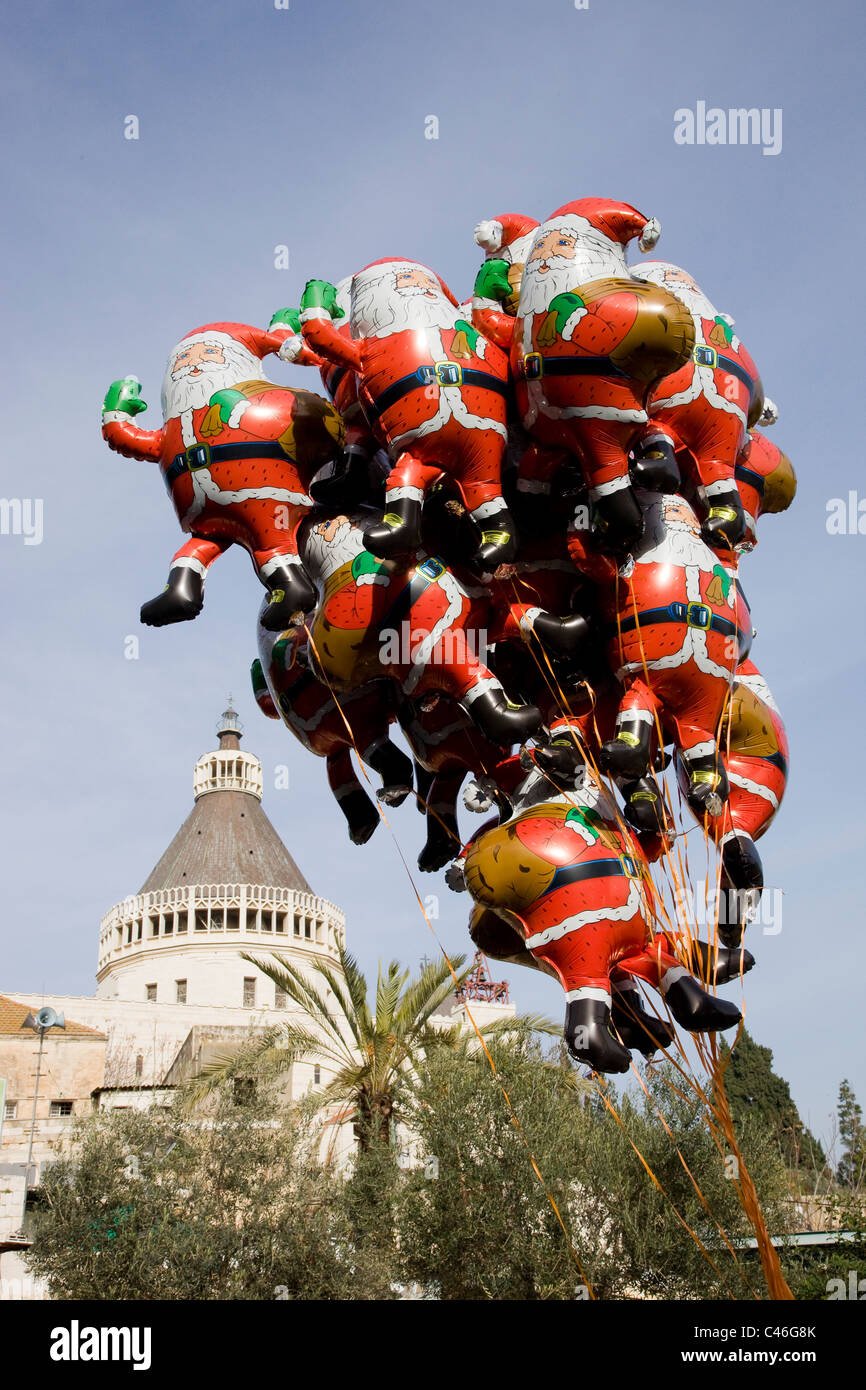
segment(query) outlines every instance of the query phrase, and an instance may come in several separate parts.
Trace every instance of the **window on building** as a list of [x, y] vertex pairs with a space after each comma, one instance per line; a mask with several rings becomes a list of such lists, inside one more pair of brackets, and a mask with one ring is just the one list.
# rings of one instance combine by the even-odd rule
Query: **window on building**
[[315, 1085], [319, 1085], [321, 1081], [321, 1068], [319, 1064], [314, 1064], [313, 1080]]
[[18, 1105], [17, 1101], [9, 1100], [5, 1100], [4, 1115], [5, 1120], [11, 1121], [17, 1119], [17, 1111]]
[[136, 1056], [135, 1063], [135, 1075], [137, 1079], [141, 1078], [143, 1074], [144, 1064], [144, 1056], [140, 1054]]
[[312, 927], [311, 923], [309, 919], [306, 919], [304, 926], [304, 935], [305, 939], [311, 939], [312, 935]]
[[243, 983], [243, 1007], [255, 1007], [256, 999], [256, 981], [255, 977], [245, 977]]
[[70, 1100], [52, 1100], [50, 1104], [49, 1114], [51, 1118], [59, 1118], [71, 1116], [73, 1113], [73, 1102]]
[[187, 979], [178, 979], [176, 982], [176, 1002], [179, 1004], [187, 1004]]
[[286, 991], [275, 985], [275, 996], [274, 1007], [277, 1009], [286, 1009], [288, 997]]
[[146, 998], [148, 1002], [157, 1002], [157, 983], [146, 984]]

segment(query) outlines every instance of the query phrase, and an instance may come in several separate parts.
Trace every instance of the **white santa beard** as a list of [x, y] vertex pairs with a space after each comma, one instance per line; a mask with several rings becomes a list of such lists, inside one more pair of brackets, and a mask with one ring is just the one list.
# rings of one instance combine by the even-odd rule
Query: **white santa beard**
[[206, 405], [215, 392], [235, 386], [241, 382], [252, 380], [268, 380], [259, 359], [240, 345], [217, 342], [226, 361], [212, 364], [206, 361], [198, 364], [200, 374], [192, 375], [194, 369], [190, 367], [182, 368], [177, 376], [172, 375], [171, 363], [177, 353], [172, 355], [163, 383], [162, 392], [163, 419], [177, 418], [185, 411], [198, 409]]
[[430, 293], [421, 286], [398, 290], [384, 283], [384, 277], [361, 287], [355, 286], [352, 296], [351, 331], [353, 338], [384, 337], [399, 332], [415, 329], [453, 327], [460, 311], [441, 293]]
[[697, 287], [691, 288], [686, 282], [676, 279], [668, 279], [664, 271], [647, 270], [639, 265], [631, 268], [631, 274], [637, 278], [665, 289], [685, 305], [694, 316], [715, 319], [716, 309]]
[[551, 256], [543, 263], [549, 267], [545, 273], [540, 270], [541, 262], [529, 262], [524, 267], [517, 315], [521, 317], [546, 311], [557, 294], [577, 289], [579, 282], [574, 260], [564, 256]]

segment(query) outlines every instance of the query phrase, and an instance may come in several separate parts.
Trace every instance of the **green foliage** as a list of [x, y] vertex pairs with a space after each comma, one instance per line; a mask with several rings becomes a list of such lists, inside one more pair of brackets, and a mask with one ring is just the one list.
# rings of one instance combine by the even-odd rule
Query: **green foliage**
[[[411, 1068], [425, 1049], [454, 1045], [457, 1029], [436, 1029], [429, 1020], [454, 990], [454, 976], [447, 960], [425, 964], [415, 978], [393, 961], [378, 977], [374, 999], [370, 1001], [369, 986], [354, 957], [339, 943], [339, 971], [317, 958], [308, 974], [297, 969], [288, 959], [276, 954], [264, 959], [243, 955], [280, 988], [305, 1016], [304, 1024], [290, 1020], [266, 1033], [247, 1055], [252, 1071], [286, 1071], [294, 1061], [320, 1057], [331, 1077], [314, 1098], [320, 1108], [337, 1104], [349, 1107], [362, 1148], [376, 1142], [389, 1146], [399, 1101]], [[205, 1070], [190, 1094], [196, 1102], [234, 1070], [232, 1056]], [[466, 976], [463, 956], [452, 962], [458, 983]]]
[[[411, 1078], [404, 1072], [394, 1091], [420, 1167], [399, 1168], [393, 1142], [382, 1143], [381, 1115], [356, 1113], [358, 1151], [342, 1174], [324, 1162], [316, 1095], [288, 1109], [279, 1097], [282, 1064], [262, 1065], [261, 1048], [237, 1055], [194, 1108], [186, 1100], [165, 1110], [98, 1114], [79, 1124], [75, 1153], [47, 1171], [30, 1262], [60, 1299], [390, 1299], [406, 1288], [446, 1300], [570, 1300], [587, 1297], [586, 1281], [599, 1299], [747, 1297], [766, 1294], [756, 1259], [727, 1250], [720, 1226], [731, 1242], [751, 1234], [725, 1160], [709, 1134], [702, 1105], [668, 1065], [645, 1071], [646, 1094], [605, 1092], [622, 1123], [561, 1054], [546, 1054], [531, 1023], [512, 1022], [488, 1038], [499, 1080], [472, 1037], [414, 1050]], [[785, 1171], [774, 1142], [746, 1125], [742, 1146], [772, 1231], [784, 1230]], [[394, 1019], [407, 992], [385, 973], [378, 1007]], [[655, 1187], [635, 1149], [658, 1179]], [[545, 1184], [532, 1171], [531, 1150]], [[420, 1012], [410, 1000], [407, 1018]]]
[[[754, 1261], [737, 1260], [725, 1246], [719, 1225], [731, 1239], [751, 1234], [723, 1160], [708, 1131], [698, 1098], [678, 1096], [670, 1083], [676, 1076], [670, 1068], [652, 1068], [646, 1075], [649, 1098], [626, 1098], [619, 1107], [624, 1129], [593, 1092], [575, 1085], [573, 1069], [553, 1064], [530, 1038], [493, 1043], [491, 1050], [525, 1137], [516, 1129], [502, 1092], [483, 1057], [432, 1055], [420, 1070], [412, 1127], [420, 1137], [424, 1167], [409, 1174], [400, 1194], [397, 1221], [404, 1281], [432, 1288], [443, 1299], [571, 1299], [583, 1297], [584, 1274], [597, 1298], [748, 1298], [750, 1287], [763, 1293], [762, 1276]], [[750, 1130], [745, 1143], [750, 1169], [775, 1230], [783, 1223], [784, 1171], [772, 1149]], [[528, 1144], [567, 1227], [577, 1261], [528, 1158]], [[712, 1215], [707, 1212], [676, 1151], [679, 1146]], [[644, 1155], [663, 1191], [654, 1186], [631, 1143]], [[685, 1225], [702, 1241], [716, 1267], [707, 1260]]]
[[733, 1050], [722, 1042], [722, 1061], [730, 1059], [724, 1074], [726, 1090], [732, 1117], [739, 1130], [749, 1122], [766, 1129], [778, 1146], [788, 1168], [818, 1173], [826, 1166], [826, 1158], [821, 1144], [802, 1123], [787, 1082], [772, 1070], [773, 1053], [771, 1049], [758, 1045], [744, 1028]]
[[260, 1085], [239, 1104], [230, 1081], [214, 1097], [206, 1113], [191, 1114], [179, 1106], [142, 1112], [102, 1112], [80, 1123], [73, 1156], [49, 1167], [43, 1180], [43, 1200], [35, 1215], [35, 1240], [27, 1258], [34, 1272], [48, 1279], [53, 1299], [160, 1300], [376, 1299], [391, 1296], [389, 1274], [375, 1248], [359, 1249], [343, 1198], [343, 1181], [317, 1158], [319, 1136], [283, 1107], [271, 1089]]
[[842, 1148], [842, 1153], [837, 1169], [837, 1180], [841, 1186], [862, 1192], [866, 1179], [866, 1133], [862, 1121], [862, 1109], [848, 1081], [843, 1079], [840, 1088], [837, 1110], [839, 1137]]

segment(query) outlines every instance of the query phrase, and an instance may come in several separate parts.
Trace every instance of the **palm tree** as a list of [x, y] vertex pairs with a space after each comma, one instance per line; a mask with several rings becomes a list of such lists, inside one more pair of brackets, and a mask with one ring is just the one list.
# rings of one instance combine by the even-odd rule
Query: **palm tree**
[[289, 1020], [266, 1031], [241, 1056], [221, 1056], [203, 1070], [190, 1092], [193, 1103], [211, 1091], [241, 1064], [246, 1077], [252, 1071], [286, 1071], [293, 1062], [322, 1057], [333, 1072], [330, 1081], [310, 1099], [318, 1109], [337, 1104], [347, 1108], [361, 1149], [390, 1142], [393, 1122], [398, 1118], [398, 1091], [410, 1083], [413, 1062], [435, 1046], [456, 1046], [460, 1028], [432, 1025], [431, 1017], [468, 973], [463, 955], [454, 959], [451, 968], [446, 960], [425, 964], [415, 979], [395, 961], [379, 971], [372, 1008], [367, 981], [354, 957], [339, 943], [339, 971], [327, 961], [315, 960], [308, 976], [279, 953], [263, 960], [244, 952], [243, 958], [258, 967], [306, 1015], [310, 1022]]

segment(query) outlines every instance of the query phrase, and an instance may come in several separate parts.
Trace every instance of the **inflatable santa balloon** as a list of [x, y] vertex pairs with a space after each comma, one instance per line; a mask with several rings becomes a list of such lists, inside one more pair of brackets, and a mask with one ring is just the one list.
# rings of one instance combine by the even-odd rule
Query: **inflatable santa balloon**
[[655, 386], [649, 404], [650, 421], [635, 450], [638, 457], [666, 458], [673, 463], [678, 451], [687, 450], [688, 466], [706, 511], [703, 533], [708, 542], [730, 548], [744, 538], [745, 520], [734, 476], [737, 459], [746, 442], [746, 430], [757, 423], [764, 409], [763, 388], [756, 366], [734, 330], [734, 319], [717, 311], [687, 272], [667, 262], [647, 262], [633, 267], [630, 273], [675, 295], [691, 313], [696, 338], [690, 361]]
[[[613, 548], [625, 550], [640, 536], [642, 517], [630, 487], [628, 455], [647, 422], [645, 403], [649, 388], [689, 360], [694, 344], [694, 328], [687, 308], [668, 291], [632, 278], [626, 263], [626, 247], [636, 237], [643, 251], [656, 243], [659, 225], [629, 205], [590, 197], [564, 205], [538, 228], [524, 267], [511, 355], [517, 402], [525, 429], [541, 444], [555, 451], [557, 466], [564, 448], [579, 458], [599, 522]], [[536, 453], [532, 464], [543, 481], [543, 458]]]
[[410, 554], [419, 546], [423, 503], [428, 487], [445, 473], [455, 481], [480, 541], [473, 562], [479, 572], [490, 574], [515, 555], [516, 532], [502, 493], [501, 468], [506, 442], [507, 357], [475, 328], [444, 282], [424, 265], [401, 258], [375, 262], [352, 277], [348, 338], [342, 334], [335, 316], [338, 310], [336, 287], [324, 281], [309, 281], [302, 300], [301, 322], [308, 345], [322, 358], [356, 373], [359, 397], [369, 425], [395, 464], [386, 481], [386, 512], [381, 522], [371, 527], [366, 544], [373, 554], [388, 556]]
[[474, 235], [476, 244], [487, 253], [474, 285], [472, 304], [472, 319], [475, 326], [488, 338], [508, 353], [510, 348], [519, 298], [525, 260], [530, 250], [539, 224], [536, 220], [521, 214], [509, 213], [476, 224]]
[[163, 428], [149, 431], [134, 425], [135, 416], [146, 409], [137, 377], [113, 382], [103, 403], [102, 434], [111, 448], [124, 455], [158, 462], [181, 527], [191, 538], [172, 557], [166, 590], [141, 608], [141, 622], [155, 627], [192, 619], [201, 611], [207, 569], [231, 544], [242, 544], [251, 555], [258, 577], [274, 598], [267, 620], [277, 631], [287, 625], [293, 613], [310, 609], [316, 594], [297, 554], [297, 528], [313, 502], [306, 489], [313, 474], [339, 452], [345, 430], [332, 405], [313, 393], [276, 386], [267, 379], [261, 361], [266, 354], [278, 352], [291, 329], [266, 332], [242, 324], [222, 322], [204, 326], [187, 335], [170, 354], [162, 392]]
[[558, 795], [546, 773], [534, 768], [513, 794], [513, 814], [502, 824], [482, 831], [471, 843], [462, 862], [464, 882], [478, 905], [504, 917], [523, 938], [523, 947], [560, 979], [566, 998], [565, 1041], [573, 1057], [600, 1072], [624, 1072], [631, 1066], [630, 1046], [651, 1050], [672, 1040], [669, 1026], [642, 1010], [638, 993], [619, 1004], [626, 1032], [616, 1023], [622, 1042], [611, 1031], [614, 977], [644, 980], [663, 995], [676, 1022], [689, 1031], [704, 1032], [733, 1027], [742, 1017], [735, 1005], [709, 994], [680, 962], [666, 936], [651, 934], [652, 907], [647, 862], [639, 845], [623, 826], [612, 799], [600, 784], [587, 778], [581, 787]]

